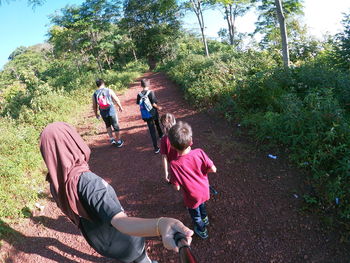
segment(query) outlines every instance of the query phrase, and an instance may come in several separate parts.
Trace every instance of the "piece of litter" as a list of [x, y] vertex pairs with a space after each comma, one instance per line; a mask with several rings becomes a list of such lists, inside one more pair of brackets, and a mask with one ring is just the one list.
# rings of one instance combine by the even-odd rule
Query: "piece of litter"
[[296, 194], [294, 194], [292, 195], [296, 198], [300, 197]]
[[238, 127], [242, 126], [240, 125], [242, 124], [237, 124]]
[[337, 198], [339, 197], [335, 198], [335, 202], [338, 206], [339, 202], [339, 198]]
[[270, 154], [268, 154], [268, 157], [273, 159], [277, 159], [277, 156]]
[[35, 203], [35, 206], [41, 211], [43, 211], [45, 206], [40, 205], [39, 203]]

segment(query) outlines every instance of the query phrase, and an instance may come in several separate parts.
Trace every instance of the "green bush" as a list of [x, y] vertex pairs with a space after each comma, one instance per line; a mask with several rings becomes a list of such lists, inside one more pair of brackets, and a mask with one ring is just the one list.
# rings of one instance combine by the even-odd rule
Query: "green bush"
[[[80, 117], [87, 108], [91, 109], [91, 94], [96, 87], [94, 73], [87, 72], [81, 76], [73, 73], [69, 78], [69, 71], [62, 70], [62, 74], [55, 79], [47, 76], [47, 82], [38, 79], [32, 82], [10, 82], [6, 71], [0, 73], [0, 83], [4, 83], [0, 99], [1, 114], [0, 119], [0, 159], [1, 163], [0, 170], [0, 203], [0, 218], [16, 218], [28, 216], [34, 207], [34, 203], [40, 198], [42, 190], [46, 184], [42, 159], [38, 144], [40, 133], [47, 124], [56, 121], [63, 121], [75, 124], [83, 121]], [[110, 86], [120, 90], [126, 88], [131, 81], [140, 75], [140, 70], [145, 69], [145, 63], [130, 63], [122, 72], [107, 71], [103, 77]]]
[[[321, 80], [317, 86], [314, 75], [310, 77], [310, 82], [305, 78], [301, 83], [299, 74], [302, 70], [298, 69], [290, 72], [278, 71], [269, 75], [257, 75], [244, 86], [237, 88], [239, 113], [243, 119], [243, 123], [253, 128], [252, 133], [261, 141], [268, 142], [272, 145], [286, 149], [289, 154], [290, 159], [301, 167], [307, 168], [312, 174], [310, 180], [316, 190], [316, 196], [312, 197], [321, 207], [332, 208], [339, 207], [339, 216], [344, 219], [350, 219], [349, 209], [350, 187], [349, 173], [350, 161], [350, 137], [349, 120], [337, 99], [338, 95], [336, 89], [323, 87]], [[335, 201], [336, 198], [341, 202], [337, 205]]]
[[9, 217], [15, 218], [24, 216], [21, 211], [26, 206], [33, 203], [38, 197], [38, 193], [41, 187], [44, 177], [40, 171], [42, 160], [38, 150], [38, 144], [39, 130], [17, 124], [12, 120], [8, 118], [0, 118], [0, 132], [2, 135], [0, 138], [1, 160], [0, 173], [0, 201], [2, 204], [0, 207], [0, 218]]

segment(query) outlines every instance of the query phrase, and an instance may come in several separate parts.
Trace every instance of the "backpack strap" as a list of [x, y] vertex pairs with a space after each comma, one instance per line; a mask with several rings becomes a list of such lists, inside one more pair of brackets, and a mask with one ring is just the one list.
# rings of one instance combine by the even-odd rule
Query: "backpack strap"
[[150, 92], [148, 89], [144, 95], [142, 92], [138, 92], [140, 93], [138, 94], [140, 97], [139, 105], [141, 102], [141, 100], [147, 98], [150, 93]]

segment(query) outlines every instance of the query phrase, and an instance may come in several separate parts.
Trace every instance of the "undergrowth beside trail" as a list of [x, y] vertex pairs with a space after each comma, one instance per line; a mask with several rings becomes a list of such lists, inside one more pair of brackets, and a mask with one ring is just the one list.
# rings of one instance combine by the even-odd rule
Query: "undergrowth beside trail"
[[[91, 96], [96, 88], [95, 81], [96, 77], [102, 77], [108, 86], [120, 94], [125, 88], [147, 68], [141, 63], [128, 64], [121, 72], [108, 71], [102, 75], [87, 73], [83, 76], [74, 72], [69, 72], [69, 84], [61, 85], [52, 79], [43, 80], [35, 76], [16, 82], [7, 82], [4, 76], [0, 81], [3, 85], [0, 101], [0, 159], [1, 163], [0, 170], [0, 203], [0, 218], [4, 220], [17, 220], [21, 218], [30, 216], [33, 209], [39, 209], [34, 205], [42, 196], [43, 189], [46, 185], [45, 178], [46, 169], [43, 163], [39, 148], [39, 138], [42, 130], [49, 122], [62, 121], [70, 123], [75, 127], [86, 121], [83, 117], [87, 111], [91, 111]], [[0, 234], [4, 231], [0, 227]]]

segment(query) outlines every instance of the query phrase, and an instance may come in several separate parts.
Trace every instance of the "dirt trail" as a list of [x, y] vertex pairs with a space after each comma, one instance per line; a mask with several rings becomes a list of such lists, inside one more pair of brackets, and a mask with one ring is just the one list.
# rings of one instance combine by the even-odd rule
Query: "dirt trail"
[[[300, 213], [301, 201], [292, 195], [302, 189], [301, 176], [289, 166], [282, 155], [276, 160], [268, 158], [266, 152], [258, 151], [252, 143], [245, 139], [238, 126], [233, 127], [218, 117], [196, 112], [185, 102], [179, 89], [161, 73], [146, 73], [164, 111], [173, 112], [178, 120], [189, 122], [193, 128], [194, 138], [194, 148], [200, 147], [205, 150], [218, 168], [218, 174], [209, 176], [210, 182], [220, 193], [207, 202], [210, 221], [209, 237], [206, 241], [194, 236], [192, 248], [200, 263], [237, 262], [284, 262], [350, 262], [350, 249], [340, 242], [338, 233], [325, 233], [317, 217]], [[113, 185], [124, 208], [130, 216], [151, 217], [166, 216], [178, 218], [191, 228], [191, 221], [182, 201], [181, 194], [173, 191], [171, 187], [164, 182], [160, 159], [160, 155], [154, 155], [146, 124], [140, 119], [135, 99], [140, 88], [139, 83], [135, 83], [120, 97], [125, 111], [119, 115], [125, 146], [119, 149], [109, 146], [103, 123], [87, 125], [77, 128], [92, 149], [90, 165], [92, 171], [104, 178]], [[78, 231], [67, 219], [49, 198], [44, 210], [20, 225], [11, 225], [20, 241], [15, 241], [11, 238], [3, 239], [3, 246], [0, 253], [0, 259], [6, 257], [3, 262], [11, 263], [26, 262], [34, 263], [51, 262], [69, 263], [76, 262], [117, 262], [110, 259], [102, 258], [89, 247]], [[152, 238], [147, 241], [150, 256], [162, 263], [171, 262], [178, 262], [177, 255], [164, 249], [159, 238]], [[85, 118], [93, 118], [92, 112]]]

